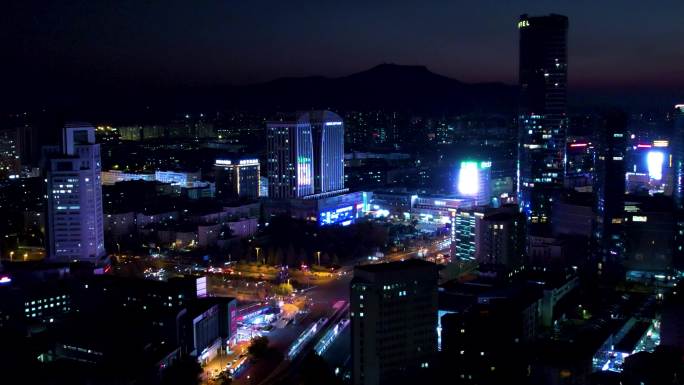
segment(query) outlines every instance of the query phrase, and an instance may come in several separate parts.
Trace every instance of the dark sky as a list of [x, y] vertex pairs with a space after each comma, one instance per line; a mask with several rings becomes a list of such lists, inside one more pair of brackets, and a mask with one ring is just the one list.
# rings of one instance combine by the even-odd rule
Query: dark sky
[[10, 0], [10, 5], [0, 5], [0, 34], [6, 91], [19, 87], [39, 87], [47, 80], [60, 83], [196, 85], [257, 82], [283, 76], [325, 75], [338, 76], [366, 69], [383, 62], [426, 65], [435, 72], [465, 81], [516, 81], [517, 43], [516, 20], [521, 13], [544, 14], [553, 12], [568, 15], [570, 20], [570, 83], [576, 87], [623, 87], [676, 88], [684, 85], [684, 0], [583, 0], [547, 1], [471, 0], [467, 1], [349, 0], [221, 0], [150, 1], [140, 0], [58, 0], [52, 1]]

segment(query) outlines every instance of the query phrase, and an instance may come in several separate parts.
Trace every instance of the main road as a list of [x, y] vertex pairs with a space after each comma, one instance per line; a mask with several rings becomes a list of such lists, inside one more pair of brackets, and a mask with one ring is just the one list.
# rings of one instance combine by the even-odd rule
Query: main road
[[308, 354], [327, 328], [332, 325], [346, 312], [339, 311], [332, 306], [340, 301], [349, 302], [349, 286], [352, 276], [351, 267], [340, 269], [340, 275], [335, 279], [327, 283], [306, 290], [299, 295], [305, 295], [311, 300], [311, 306], [307, 314], [295, 325], [286, 326], [282, 329], [274, 329], [268, 336], [272, 346], [286, 356], [289, 348], [299, 335], [303, 331], [314, 323], [323, 318], [330, 319], [323, 328], [319, 329], [313, 338], [303, 346], [302, 350], [293, 361], [284, 360], [280, 362], [264, 360], [248, 367], [235, 378], [234, 385], [253, 385], [260, 384], [264, 385], [287, 377], [300, 362], [300, 359]]
[[[306, 295], [312, 303], [308, 313], [295, 325], [287, 326], [282, 329], [274, 329], [268, 336], [272, 346], [286, 356], [289, 348], [299, 335], [303, 331], [314, 323], [323, 318], [329, 319], [325, 326], [317, 331], [313, 338], [303, 346], [302, 351], [291, 361], [284, 359], [279, 362], [275, 360], [264, 360], [248, 367], [236, 376], [234, 385], [269, 385], [292, 376], [301, 363], [302, 358], [310, 352], [326, 330], [346, 315], [348, 307], [342, 313], [332, 306], [342, 300], [349, 305], [349, 287], [353, 274], [353, 263], [339, 268], [337, 278], [329, 282], [303, 290], [297, 295]], [[422, 254], [432, 254], [444, 250], [444, 240], [440, 239], [432, 243], [429, 247], [388, 254], [378, 263], [393, 262], [418, 257]], [[343, 347], [350, 346], [345, 340], [334, 344], [330, 349], [337, 350], [334, 355], [344, 357]], [[348, 327], [338, 338], [350, 338]]]

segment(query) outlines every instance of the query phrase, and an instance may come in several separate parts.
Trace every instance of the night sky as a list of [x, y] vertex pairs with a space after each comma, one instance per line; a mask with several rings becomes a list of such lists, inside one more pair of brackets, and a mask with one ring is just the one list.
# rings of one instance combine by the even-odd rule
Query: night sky
[[561, 13], [570, 17], [570, 84], [577, 88], [624, 87], [672, 88], [684, 86], [684, 0], [620, 0], [516, 1], [496, 0], [392, 1], [263, 0], [183, 1], [106, 0], [12, 1], [0, 11], [5, 90], [30, 87], [39, 90], [44, 84], [57, 83], [199, 85], [258, 82], [284, 76], [326, 75], [338, 76], [364, 70], [380, 63], [421, 64], [438, 73], [469, 82], [496, 81], [515, 83], [517, 55], [517, 17], [522, 13], [538, 14]]

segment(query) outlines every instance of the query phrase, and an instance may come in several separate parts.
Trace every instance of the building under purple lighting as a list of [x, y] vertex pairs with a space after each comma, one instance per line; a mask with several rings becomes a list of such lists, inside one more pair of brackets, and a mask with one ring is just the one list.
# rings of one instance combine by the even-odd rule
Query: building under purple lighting
[[59, 154], [51, 159], [48, 174], [48, 208], [49, 258], [59, 261], [85, 261], [99, 263], [105, 255], [103, 228], [103, 218], [101, 180], [100, 145], [95, 143], [94, 128], [86, 123], [67, 124], [63, 131]]

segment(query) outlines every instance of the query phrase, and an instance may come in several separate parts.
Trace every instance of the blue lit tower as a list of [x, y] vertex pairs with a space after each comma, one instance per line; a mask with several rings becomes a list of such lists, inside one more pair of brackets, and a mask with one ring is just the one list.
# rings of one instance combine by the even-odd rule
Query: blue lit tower
[[314, 193], [318, 194], [341, 190], [344, 188], [344, 129], [342, 118], [338, 115], [329, 111], [312, 111], [300, 115], [299, 122], [308, 122], [311, 128], [313, 145]]
[[95, 135], [93, 126], [82, 123], [74, 123], [65, 125], [62, 134], [60, 153], [51, 159], [47, 175], [48, 185], [48, 222], [49, 258], [59, 261], [85, 261], [99, 263], [105, 255], [103, 231], [103, 218], [101, 180], [100, 145], [95, 143]]
[[564, 176], [565, 142], [567, 123], [567, 40], [568, 20], [566, 16], [552, 14], [548, 16], [532, 17], [521, 15], [518, 24], [520, 33], [519, 70], [520, 102], [518, 120], [519, 124], [518, 195], [520, 208], [532, 226], [528, 227], [530, 233], [548, 227], [553, 198], [563, 186]]
[[673, 195], [677, 208], [684, 208], [684, 104], [675, 104], [674, 120], [673, 143], [673, 151], [672, 149], [675, 170], [674, 171], [674, 188]]
[[312, 111], [299, 114], [293, 118], [267, 123], [267, 166], [269, 197], [276, 199], [299, 198], [315, 194], [334, 192], [344, 188], [344, 126], [341, 118], [335, 113], [328, 111]]

